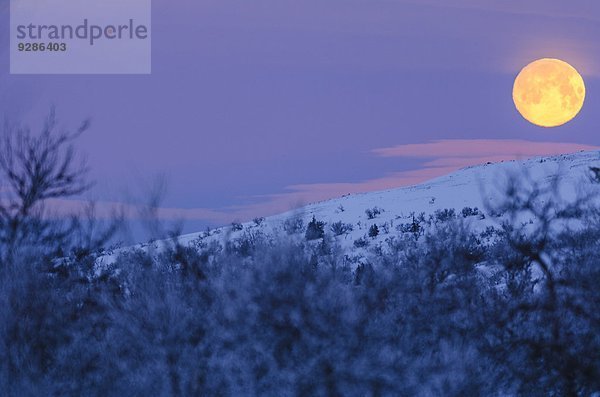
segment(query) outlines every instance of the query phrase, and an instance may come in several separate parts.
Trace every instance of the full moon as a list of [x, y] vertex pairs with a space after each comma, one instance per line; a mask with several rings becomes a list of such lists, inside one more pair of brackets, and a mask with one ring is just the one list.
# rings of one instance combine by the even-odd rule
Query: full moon
[[536, 125], [544, 127], [554, 127], [562, 125], [573, 119], [580, 111], [583, 106], [586, 91], [583, 79], [576, 69], [567, 63], [558, 59], [545, 58], [532, 62], [521, 70], [514, 83], [513, 92], [513, 100], [517, 109], [525, 119]]

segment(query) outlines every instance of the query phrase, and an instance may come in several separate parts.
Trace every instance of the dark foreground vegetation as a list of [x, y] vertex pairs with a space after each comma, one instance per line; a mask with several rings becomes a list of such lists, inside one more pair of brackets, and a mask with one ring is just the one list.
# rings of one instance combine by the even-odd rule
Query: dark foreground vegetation
[[[384, 245], [373, 248], [369, 260], [356, 263], [335, 244], [336, 227], [307, 239], [306, 227], [295, 235], [266, 236], [257, 231], [223, 245], [204, 237], [188, 248], [173, 240], [160, 250], [138, 249], [123, 252], [108, 266], [95, 265], [114, 229], [113, 225], [96, 228], [92, 214], [59, 221], [47, 214], [46, 200], [78, 194], [86, 188], [85, 171], [75, 161], [69, 146], [75, 135], [57, 134], [51, 118], [41, 136], [21, 130], [6, 133], [0, 160], [5, 195], [0, 210], [0, 396], [475, 396], [514, 395], [588, 396], [600, 391], [600, 215], [586, 200], [570, 204], [538, 199], [545, 193], [535, 187], [516, 184], [507, 190], [505, 202], [488, 213], [505, 215], [501, 223], [482, 232], [470, 229], [460, 216], [451, 216], [390, 234]], [[519, 214], [534, 216], [536, 222], [520, 222]]]

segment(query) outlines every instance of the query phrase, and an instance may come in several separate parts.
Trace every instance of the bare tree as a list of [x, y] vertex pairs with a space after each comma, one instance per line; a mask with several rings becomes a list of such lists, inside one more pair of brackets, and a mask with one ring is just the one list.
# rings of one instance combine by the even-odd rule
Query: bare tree
[[76, 158], [72, 142], [90, 127], [87, 119], [73, 132], [59, 130], [54, 110], [50, 110], [40, 134], [34, 134], [27, 128], [11, 126], [6, 122], [0, 142], [0, 179], [2, 183], [2, 199], [0, 203], [0, 242], [3, 247], [1, 260], [5, 263], [13, 262], [16, 247], [24, 243], [30, 246], [51, 242], [55, 243], [69, 234], [69, 229], [63, 224], [60, 228], [49, 216], [46, 204], [49, 199], [65, 198], [83, 193], [91, 186], [86, 179], [88, 169], [84, 161], [80, 161]]
[[[588, 295], [585, 285], [586, 276], [593, 277], [593, 272], [589, 271], [587, 263], [595, 249], [590, 243], [587, 234], [595, 229], [586, 225], [586, 220], [597, 213], [597, 205], [593, 200], [595, 190], [579, 193], [575, 199], [564, 199], [560, 193], [560, 174], [556, 175], [549, 184], [542, 184], [525, 172], [520, 175], [510, 175], [502, 202], [495, 207], [489, 206], [490, 212], [506, 214], [508, 218], [502, 222], [501, 238], [496, 245], [496, 251], [492, 256], [492, 261], [504, 268], [507, 279], [505, 293], [508, 298], [493, 322], [496, 329], [501, 330], [503, 343], [497, 346], [503, 360], [507, 358], [514, 361], [510, 368], [521, 380], [521, 392], [528, 394], [537, 389], [555, 390], [557, 395], [586, 395], [585, 390], [595, 382], [593, 374], [597, 371], [597, 361], [583, 358], [587, 356], [598, 357], [597, 352], [593, 352], [582, 342], [592, 337], [590, 331], [596, 318], [594, 314], [590, 314], [585, 304], [577, 304], [577, 297]], [[586, 241], [590, 247], [580, 247], [574, 240]], [[569, 255], [580, 255], [577, 260], [570, 259]], [[578, 267], [577, 274], [573, 276], [573, 267]], [[522, 365], [525, 359], [529, 360], [529, 365]], [[518, 282], [519, 288], [514, 287]]]

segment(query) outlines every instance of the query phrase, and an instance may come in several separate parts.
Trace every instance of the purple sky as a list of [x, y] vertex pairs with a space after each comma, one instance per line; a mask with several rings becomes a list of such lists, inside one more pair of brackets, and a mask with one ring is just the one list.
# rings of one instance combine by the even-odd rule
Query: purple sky
[[[599, 144], [600, 98], [600, 3], [596, 0], [489, 0], [305, 0], [299, 1], [277, 0], [155, 0], [153, 6], [153, 73], [149, 76], [8, 76], [8, 0], [0, 0], [1, 51], [0, 72], [0, 108], [2, 115], [37, 126], [52, 104], [65, 125], [74, 126], [86, 116], [93, 116], [93, 129], [81, 139], [79, 147], [87, 156], [97, 184], [92, 197], [108, 202], [123, 202], [139, 194], [159, 174], [168, 180], [165, 217], [186, 216], [188, 230], [279, 212], [309, 201], [356, 191], [385, 188], [417, 182], [476, 162], [594, 148]], [[511, 96], [513, 78], [526, 63], [541, 57], [558, 57], [574, 65], [583, 75], [588, 89], [584, 110], [573, 122], [553, 130], [530, 126], [514, 109]]]

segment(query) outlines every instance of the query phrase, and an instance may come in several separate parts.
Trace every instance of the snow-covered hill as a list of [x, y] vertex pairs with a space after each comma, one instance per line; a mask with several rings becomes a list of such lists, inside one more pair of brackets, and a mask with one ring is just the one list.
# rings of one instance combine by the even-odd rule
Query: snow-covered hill
[[[179, 236], [177, 241], [185, 246], [206, 246], [212, 242], [217, 242], [223, 245], [245, 239], [254, 239], [258, 236], [274, 237], [287, 236], [294, 239], [304, 240], [307, 227], [313, 218], [318, 222], [322, 222], [325, 236], [335, 241], [355, 259], [365, 258], [373, 247], [382, 246], [391, 237], [410, 232], [415, 220], [447, 218], [450, 210], [455, 212], [449, 215], [467, 223], [474, 229], [483, 230], [489, 226], [498, 226], [504, 215], [492, 212], [505, 198], [506, 188], [511, 180], [517, 180], [525, 190], [535, 184], [542, 190], [558, 185], [558, 198], [564, 202], [572, 201], [599, 188], [600, 184], [591, 181], [594, 174], [590, 168], [600, 167], [600, 151], [591, 151], [547, 157], [539, 157], [517, 161], [484, 164], [466, 168], [421, 184], [382, 191], [353, 194], [307, 205], [299, 209], [241, 224], [234, 224], [211, 230]], [[112, 262], [118, 254], [130, 248], [122, 248], [101, 256], [97, 263], [101, 266]], [[144, 249], [160, 249], [161, 241], [135, 246]], [[378, 235], [371, 232], [375, 224]], [[542, 194], [539, 198], [542, 202], [546, 199]]]
[[[600, 167], [600, 152], [594, 151], [495, 163], [489, 163], [466, 168], [421, 184], [382, 191], [346, 195], [342, 197], [311, 204], [296, 210], [242, 224], [236, 224], [207, 232], [195, 233], [181, 236], [180, 243], [191, 244], [203, 239], [232, 240], [256, 232], [267, 234], [283, 233], [303, 235], [308, 223], [314, 218], [320, 222], [325, 222], [324, 232], [336, 239], [343, 247], [353, 247], [356, 240], [368, 238], [370, 243], [381, 241], [389, 234], [401, 230], [403, 226], [412, 222], [414, 216], [423, 214], [427, 217], [445, 209], [453, 209], [459, 217], [465, 208], [477, 209], [475, 213], [467, 209], [464, 218], [472, 222], [478, 222], [485, 226], [499, 222], [488, 214], [490, 208], [503, 199], [506, 186], [510, 177], [516, 177], [526, 185], [536, 183], [543, 187], [549, 187], [556, 179], [560, 188], [560, 197], [565, 200], [572, 200], [582, 193], [582, 189], [590, 185], [591, 167]], [[375, 237], [369, 237], [369, 229], [376, 224], [379, 234]], [[341, 227], [336, 235], [334, 223]]]

